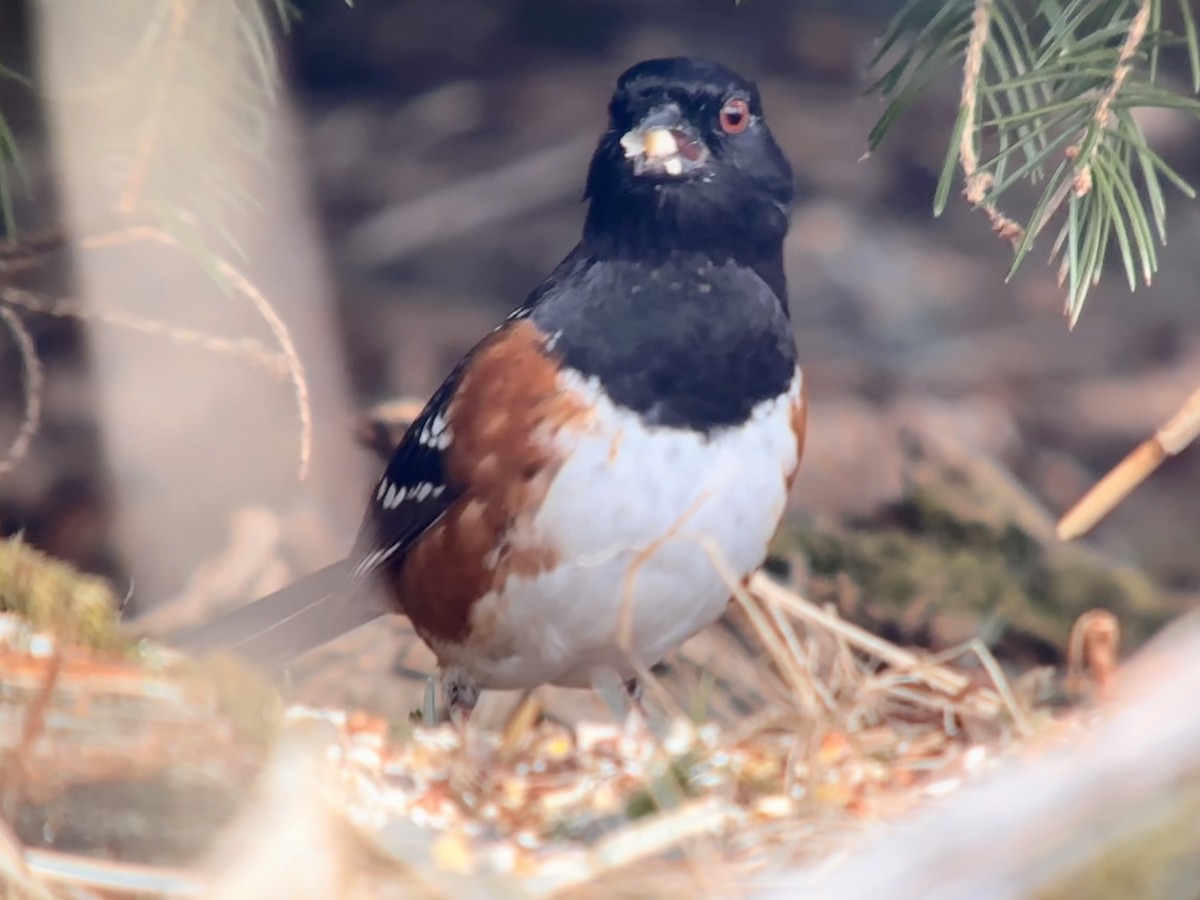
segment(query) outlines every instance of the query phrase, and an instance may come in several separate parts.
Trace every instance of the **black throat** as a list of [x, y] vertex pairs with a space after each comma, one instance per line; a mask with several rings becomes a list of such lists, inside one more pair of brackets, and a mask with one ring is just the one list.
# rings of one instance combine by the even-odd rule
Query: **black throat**
[[[646, 190], [614, 196], [614, 192], [594, 192], [584, 225], [583, 243], [588, 253], [596, 259], [638, 261], [650, 267], [670, 265], [673, 259], [685, 256], [700, 256], [716, 264], [732, 263], [754, 270], [778, 297], [783, 311], [787, 315], [787, 291], [783, 263], [782, 246], [788, 225], [787, 212], [782, 206], [745, 203], [744, 208], [734, 208], [727, 216], [715, 217], [703, 209], [689, 209], [690, 204], [668, 194], [677, 187], [662, 185], [647, 185]], [[668, 195], [649, 193], [656, 188]]]
[[746, 184], [730, 183], [722, 178], [696, 179], [679, 183], [642, 181], [630, 177], [627, 166], [619, 159], [610, 135], [600, 145], [590, 167], [586, 193], [589, 204], [583, 230], [583, 246], [595, 259], [636, 260], [650, 266], [669, 265], [674, 257], [699, 254], [716, 264], [731, 262], [754, 270], [776, 295], [787, 315], [787, 294], [781, 249], [789, 226], [788, 208], [791, 200], [790, 172], [783, 186], [776, 186], [779, 196]]
[[[535, 298], [530, 314], [568, 368], [597, 381], [614, 404], [640, 414], [647, 424], [692, 430], [708, 435], [745, 422], [758, 404], [784, 393], [795, 374], [796, 356], [794, 340], [784, 301], [758, 269], [724, 257], [718, 263], [704, 254], [676, 250], [657, 256], [653, 262], [635, 258], [591, 255], [585, 242], [568, 258]], [[782, 267], [776, 267], [773, 282], [783, 285]]]

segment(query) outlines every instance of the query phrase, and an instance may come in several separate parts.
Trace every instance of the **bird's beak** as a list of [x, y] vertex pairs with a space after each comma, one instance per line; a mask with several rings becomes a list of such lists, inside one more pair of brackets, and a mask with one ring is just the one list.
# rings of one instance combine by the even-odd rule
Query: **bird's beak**
[[707, 161], [708, 151], [703, 141], [692, 126], [683, 118], [678, 108], [672, 103], [653, 110], [635, 127], [622, 136], [620, 143], [626, 156], [632, 163], [636, 175], [651, 174], [677, 177], [695, 170]]

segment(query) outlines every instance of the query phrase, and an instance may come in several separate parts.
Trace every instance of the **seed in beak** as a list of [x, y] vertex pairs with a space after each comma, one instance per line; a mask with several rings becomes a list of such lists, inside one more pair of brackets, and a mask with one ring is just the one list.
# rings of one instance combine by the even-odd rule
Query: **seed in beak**
[[[656, 127], [648, 130], [643, 137], [643, 153], [647, 159], [675, 157], [679, 150], [678, 141], [669, 129], [661, 127]], [[668, 172], [670, 162], [678, 160], [668, 160]]]

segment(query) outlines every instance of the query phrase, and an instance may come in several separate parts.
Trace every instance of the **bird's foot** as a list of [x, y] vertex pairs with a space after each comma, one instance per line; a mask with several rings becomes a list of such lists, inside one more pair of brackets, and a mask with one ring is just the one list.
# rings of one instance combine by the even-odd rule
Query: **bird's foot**
[[634, 677], [627, 680], [623, 683], [624, 688], [631, 702], [636, 706], [641, 707], [643, 698], [643, 688], [642, 683], [638, 678]]
[[651, 717], [644, 700], [644, 689], [641, 681], [635, 677], [624, 682], [624, 688], [630, 703], [629, 709], [624, 724], [624, 731], [627, 737], [643, 737], [651, 732]]
[[465, 726], [480, 697], [480, 690], [477, 684], [464, 670], [457, 668], [449, 668], [442, 671], [440, 677], [443, 716], [460, 728]]

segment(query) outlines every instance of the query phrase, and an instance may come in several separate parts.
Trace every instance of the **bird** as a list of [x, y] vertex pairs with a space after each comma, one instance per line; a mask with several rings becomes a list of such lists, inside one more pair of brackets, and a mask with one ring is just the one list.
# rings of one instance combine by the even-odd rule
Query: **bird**
[[346, 558], [178, 637], [177, 647], [192, 652], [225, 650], [270, 669], [390, 611], [404, 614], [437, 659], [441, 709], [469, 714], [483, 690], [530, 690], [544, 684], [586, 689], [601, 669], [614, 671], [636, 692], [639, 674], [721, 616], [737, 588], [763, 563], [784, 511], [806, 442], [807, 394], [788, 306], [783, 250], [795, 193], [792, 169], [767, 124], [757, 85], [721, 63], [690, 57], [644, 59], [619, 75], [608, 106], [608, 120], [587, 169], [582, 235], [556, 268], [510, 315], [463, 356], [405, 432], [373, 489], [356, 540]]

